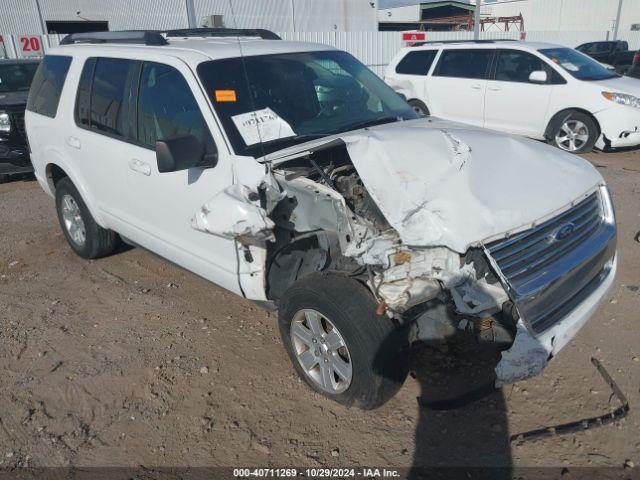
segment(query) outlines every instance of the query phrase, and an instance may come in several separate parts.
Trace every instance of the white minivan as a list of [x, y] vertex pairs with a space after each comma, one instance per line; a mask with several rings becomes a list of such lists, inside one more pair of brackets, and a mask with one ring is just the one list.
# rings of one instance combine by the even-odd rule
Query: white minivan
[[619, 76], [591, 58], [573, 49], [553, 44], [509, 41], [477, 41], [473, 42], [426, 43], [401, 50], [385, 71], [385, 81], [399, 93], [405, 96], [414, 109], [426, 114], [487, 128], [547, 141], [562, 149], [574, 153], [589, 152], [594, 146], [601, 149], [640, 146], [640, 80]]

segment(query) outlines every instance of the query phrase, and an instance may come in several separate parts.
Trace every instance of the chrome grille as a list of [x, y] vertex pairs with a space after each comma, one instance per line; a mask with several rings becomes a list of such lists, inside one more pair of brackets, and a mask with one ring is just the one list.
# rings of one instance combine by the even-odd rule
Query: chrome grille
[[540, 332], [550, 327], [592, 291], [597, 278], [601, 276], [607, 263], [615, 253], [615, 226], [604, 221], [602, 203], [599, 192], [595, 192], [563, 213], [530, 229], [510, 237], [486, 245], [487, 252], [508, 283], [508, 287], [521, 315], [534, 331]]

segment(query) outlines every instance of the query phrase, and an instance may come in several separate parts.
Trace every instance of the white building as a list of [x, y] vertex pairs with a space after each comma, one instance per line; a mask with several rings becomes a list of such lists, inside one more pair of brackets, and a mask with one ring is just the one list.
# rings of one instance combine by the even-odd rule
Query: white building
[[[512, 16], [522, 13], [524, 20], [525, 31], [611, 31], [615, 22], [619, 0], [496, 0], [490, 1], [484, 0], [480, 13], [484, 16]], [[623, 0], [619, 31], [622, 33], [640, 29], [640, 0]], [[631, 27], [637, 25], [636, 29]]]
[[73, 31], [183, 28], [200, 26], [206, 21], [210, 26], [222, 24], [229, 28], [262, 28], [279, 31], [377, 31], [377, 0], [0, 0], [0, 35], [30, 35], [48, 33], [69, 33]]

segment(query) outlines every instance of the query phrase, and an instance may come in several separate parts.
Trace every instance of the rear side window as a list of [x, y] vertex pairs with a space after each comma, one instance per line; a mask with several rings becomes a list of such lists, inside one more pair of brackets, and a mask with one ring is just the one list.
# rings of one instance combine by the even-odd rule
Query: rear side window
[[414, 51], [410, 52], [400, 61], [396, 67], [396, 73], [400, 74], [415, 75], [426, 75], [430, 69], [438, 50], [423, 50], [421, 51]]
[[71, 62], [72, 58], [68, 56], [51, 55], [47, 55], [40, 64], [33, 80], [27, 102], [27, 109], [32, 112], [55, 118], [62, 90]]
[[194, 136], [203, 143], [207, 152], [214, 151], [212, 138], [202, 114], [188, 84], [180, 72], [170, 66], [152, 62], [144, 62], [140, 78], [137, 117], [138, 121], [137, 134], [137, 142], [149, 148], [155, 148], [156, 140], [168, 139], [177, 136], [189, 134]]
[[98, 58], [95, 63], [93, 82], [90, 98], [90, 117], [91, 127], [104, 133], [121, 137], [127, 137], [124, 108], [126, 96], [125, 92], [129, 84], [130, 60], [114, 58]]
[[85, 127], [89, 127], [90, 109], [91, 104], [90, 99], [93, 76], [96, 63], [96, 58], [89, 58], [85, 63], [81, 75], [78, 88], [75, 112], [76, 123], [80, 126]]
[[443, 51], [434, 74], [436, 76], [475, 79], [485, 79], [487, 76], [490, 62], [494, 50], [490, 49], [451, 49]]

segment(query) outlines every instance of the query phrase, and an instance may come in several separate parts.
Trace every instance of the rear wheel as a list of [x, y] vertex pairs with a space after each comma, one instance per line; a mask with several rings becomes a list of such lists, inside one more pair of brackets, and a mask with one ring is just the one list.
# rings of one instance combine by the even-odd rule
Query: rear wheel
[[599, 134], [597, 125], [592, 117], [584, 113], [576, 111], [572, 111], [564, 113], [555, 120], [551, 130], [551, 142], [560, 149], [573, 153], [585, 153], [592, 150], [597, 140]]
[[56, 184], [56, 207], [60, 225], [67, 241], [76, 254], [84, 258], [91, 259], [102, 257], [111, 254], [117, 246], [118, 238], [115, 232], [100, 227], [93, 218], [78, 191], [69, 178], [65, 177]]
[[408, 104], [412, 107], [415, 112], [421, 115], [427, 116], [431, 115], [430, 114], [428, 107], [421, 101], [416, 99], [408, 100]]
[[364, 409], [373, 409], [385, 403], [401, 388], [408, 371], [408, 354], [405, 331], [397, 328], [388, 317], [375, 314], [376, 303], [368, 289], [355, 280], [335, 275], [314, 274], [306, 277], [295, 284], [283, 295], [279, 310], [279, 327], [283, 342], [298, 374], [314, 390], [331, 399], [348, 406], [355, 404]]

